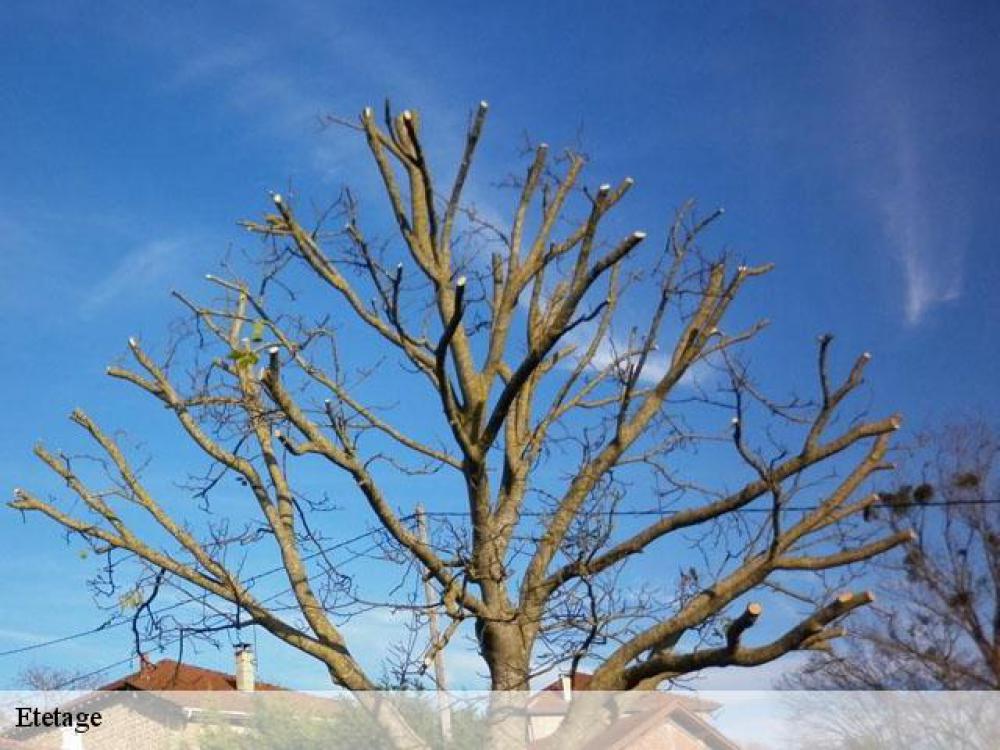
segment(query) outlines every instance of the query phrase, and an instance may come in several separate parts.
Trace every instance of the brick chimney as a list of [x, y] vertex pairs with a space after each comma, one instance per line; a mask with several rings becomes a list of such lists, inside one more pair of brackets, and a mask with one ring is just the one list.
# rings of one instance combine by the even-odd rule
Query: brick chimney
[[235, 677], [236, 687], [238, 691], [251, 692], [255, 691], [255, 666], [253, 650], [251, 644], [241, 643], [235, 646]]

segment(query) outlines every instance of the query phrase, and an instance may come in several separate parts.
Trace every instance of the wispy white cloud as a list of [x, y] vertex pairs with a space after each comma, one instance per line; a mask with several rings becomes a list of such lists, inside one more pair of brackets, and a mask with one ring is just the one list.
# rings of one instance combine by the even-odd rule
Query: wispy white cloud
[[[273, 38], [249, 37], [225, 27], [214, 13], [197, 14], [204, 27], [194, 32], [145, 17], [135, 20], [123, 34], [136, 46], [161, 56], [172, 70], [165, 87], [175, 92], [190, 90], [211, 91], [214, 103], [241, 119], [250, 133], [262, 134], [296, 153], [290, 160], [295, 169], [311, 169], [329, 180], [349, 180], [354, 188], [375, 187], [377, 172], [364, 148], [356, 148], [365, 140], [334, 131], [320, 133], [324, 114], [353, 118], [366, 105], [378, 105], [382, 96], [395, 96], [394, 104], [421, 107], [428, 115], [426, 134], [430, 152], [451, 156], [443, 173], [437, 175], [441, 184], [446, 184], [464, 145], [467, 116], [476, 102], [458, 102], [423, 72], [424, 66], [388, 41], [366, 18], [354, 23], [346, 10], [331, 22], [329, 7], [325, 3], [298, 2], [294, 13], [282, 15], [291, 33]], [[494, 210], [495, 196], [482, 190], [473, 179], [466, 188], [466, 198], [475, 202], [479, 213], [493, 220], [511, 212]], [[492, 172], [481, 157], [475, 171]]]
[[[628, 355], [629, 347], [627, 343], [613, 333], [608, 333], [600, 342], [590, 363], [590, 368], [595, 371], [600, 371], [617, 363], [619, 366], [638, 365], [638, 354]], [[668, 372], [671, 360], [667, 352], [657, 348], [649, 353], [644, 362], [637, 381], [641, 386], [650, 386], [660, 381]], [[707, 385], [707, 380], [713, 377], [713, 371], [703, 359], [690, 366], [680, 381], [681, 386]], [[594, 327], [581, 326], [568, 334], [566, 343], [577, 347], [576, 354], [582, 357], [596, 332]], [[580, 360], [572, 357], [567, 363], [566, 367], [574, 367]]]
[[[368, 656], [372, 655], [382, 658], [386, 656], [386, 645], [407, 637], [402, 626], [406, 616], [388, 609], [374, 609], [360, 615], [343, 626], [343, 632], [353, 652], [359, 654], [367, 667], [375, 675], [382, 665]], [[444, 659], [450, 690], [481, 689], [484, 685], [485, 663], [475, 649], [471, 637], [471, 627], [463, 627], [455, 634], [444, 653]]]
[[885, 247], [896, 263], [904, 323], [913, 327], [922, 322], [933, 308], [962, 296], [963, 266], [969, 243], [968, 212], [963, 206], [955, 163], [947, 146], [947, 131], [955, 118], [956, 94], [939, 67], [927, 66], [929, 42], [889, 23], [881, 8], [871, 4], [860, 13], [861, 31], [852, 44], [850, 74], [846, 81], [856, 124], [853, 180], [879, 223]]
[[216, 44], [198, 51], [185, 52], [177, 51], [176, 66], [174, 74], [170, 80], [170, 84], [180, 88], [189, 85], [194, 85], [229, 74], [247, 70], [254, 66], [260, 65], [264, 52], [260, 44], [252, 45], [235, 41]]
[[49, 636], [41, 635], [37, 633], [14, 629], [4, 629], [0, 628], [0, 640], [16, 642], [21, 644], [30, 645], [43, 642], [49, 639]]
[[[345, 151], [320, 134], [320, 116], [334, 109], [328, 72], [343, 67], [336, 64], [337, 48], [309, 44], [314, 65], [301, 67], [301, 45], [291, 48], [276, 37], [247, 36], [235, 30], [209, 8], [193, 10], [190, 24], [179, 24], [156, 13], [129, 14], [129, 23], [120, 25], [117, 32], [127, 44], [162, 61], [168, 70], [161, 82], [164, 92], [171, 96], [209, 94], [213, 104], [228, 118], [239, 118], [244, 136], [268, 138], [277, 147], [296, 155], [290, 161], [296, 169], [313, 167], [323, 175], [345, 171]], [[315, 37], [321, 28], [319, 24], [294, 38]], [[297, 22], [298, 14], [292, 14], [291, 21]]]
[[[629, 354], [627, 344], [615, 341], [611, 335], [604, 337], [598, 345], [591, 366], [596, 370], [602, 370], [616, 363], [620, 366], [639, 366], [639, 354]], [[662, 379], [669, 369], [670, 363], [668, 357], [657, 350], [649, 353], [638, 376], [638, 382], [642, 384], [651, 385]]]
[[176, 266], [183, 251], [184, 244], [177, 239], [152, 241], [139, 246], [121, 258], [108, 274], [89, 289], [81, 304], [81, 312], [85, 315], [94, 315], [111, 303], [118, 301], [124, 297], [140, 294], [166, 277], [171, 268]]
[[905, 320], [910, 325], [917, 325], [932, 306], [959, 298], [962, 286], [963, 243], [958, 217], [951, 214], [930, 195], [932, 178], [922, 163], [918, 143], [909, 120], [897, 114], [891, 131], [892, 181], [877, 188], [876, 196], [884, 233], [898, 259], [902, 274]]

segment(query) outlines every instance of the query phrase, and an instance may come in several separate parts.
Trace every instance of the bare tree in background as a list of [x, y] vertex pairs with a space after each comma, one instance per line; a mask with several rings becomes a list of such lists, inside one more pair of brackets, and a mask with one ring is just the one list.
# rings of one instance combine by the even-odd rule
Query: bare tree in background
[[54, 691], [62, 689], [68, 685], [72, 685], [73, 690], [83, 690], [96, 688], [104, 682], [103, 676], [99, 674], [91, 674], [78, 670], [36, 664], [25, 667], [17, 674], [13, 687], [19, 689], [25, 689], [35, 691]]
[[871, 521], [890, 534], [905, 526], [917, 529], [918, 541], [901, 552], [880, 557], [874, 564], [885, 593], [884, 600], [853, 623], [851, 636], [831, 654], [815, 656], [790, 682], [793, 687], [840, 689], [1000, 690], [1000, 498], [997, 476], [1000, 443], [992, 426], [969, 421], [920, 438], [894, 490], [882, 493], [879, 513], [870, 513]]
[[[736, 324], [729, 313], [739, 293], [771, 269], [707, 255], [699, 243], [721, 210], [700, 217], [686, 205], [656, 245], [642, 231], [622, 231], [616, 211], [634, 181], [586, 187], [582, 155], [534, 147], [524, 176], [510, 182], [516, 196], [509, 221], [475, 209], [463, 197], [487, 115], [485, 102], [473, 114], [455, 176], [446, 190], [432, 173], [416, 112], [386, 113], [382, 124], [368, 108], [352, 127], [365, 138], [387, 198], [395, 240], [378, 242], [349, 192], [313, 221], [291, 196], [273, 195], [273, 213], [243, 225], [263, 239], [263, 255], [253, 280], [234, 271], [207, 277], [216, 295], [204, 302], [177, 294], [192, 318], [192, 334], [174, 341], [161, 357], [135, 338], [129, 341], [130, 364], [107, 372], [148, 394], [175, 416], [182, 432], [207, 457], [208, 467], [182, 499], [154, 494], [122, 442], [80, 409], [70, 417], [100, 449], [97, 465], [39, 445], [35, 452], [75, 496], [76, 506], [19, 488], [10, 506], [49, 517], [107, 559], [105, 585], [123, 559], [139, 560], [149, 568], [129, 602], [137, 621], [201, 634], [253, 623], [325, 665], [333, 683], [361, 692], [377, 687], [344, 636], [343, 620], [367, 607], [427, 611], [421, 598], [373, 601], [327, 552], [334, 538], [324, 499], [295, 485], [306, 469], [324, 472], [344, 505], [364, 502], [383, 537], [380, 556], [404, 575], [425, 576], [437, 591], [442, 636], [413, 655], [428, 660], [470, 622], [494, 690], [526, 690], [533, 675], [560, 665], [595, 664], [591, 689], [640, 690], [711, 667], [761, 665], [794, 650], [827, 648], [845, 614], [872, 601], [868, 592], [841, 592], [851, 567], [911, 539], [908, 529], [867, 525], [860, 517], [877, 499], [862, 492], [871, 474], [886, 468], [885, 453], [900, 418], [843, 414], [845, 403], [861, 384], [869, 356], [861, 355], [841, 378], [832, 373], [829, 336], [820, 337], [813, 399], [772, 401], [751, 378], [738, 351], [764, 327], [764, 321]], [[784, 599], [802, 613], [776, 638], [744, 640], [767, 601]], [[272, 560], [276, 550], [288, 589], [277, 598], [265, 595], [243, 560]], [[158, 615], [150, 593], [169, 586], [209, 612], [201, 622], [184, 622], [194, 607]], [[421, 499], [435, 528], [425, 543], [411, 520]], [[374, 346], [382, 353], [372, 361], [355, 361]]]

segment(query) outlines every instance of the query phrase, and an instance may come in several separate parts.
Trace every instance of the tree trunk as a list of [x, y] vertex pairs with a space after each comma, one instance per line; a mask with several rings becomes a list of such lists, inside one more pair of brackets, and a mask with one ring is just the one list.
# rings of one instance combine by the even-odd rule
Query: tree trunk
[[527, 720], [524, 709], [528, 696], [530, 669], [530, 648], [526, 643], [520, 627], [516, 622], [481, 621], [477, 621], [477, 634], [479, 638], [481, 651], [490, 671], [491, 689], [487, 733], [487, 745], [490, 750], [518, 750], [525, 747], [528, 741]]
[[527, 691], [529, 687], [530, 665], [530, 647], [526, 644], [520, 625], [515, 622], [489, 622], [482, 626], [482, 651], [490, 670], [491, 686], [492, 691]]

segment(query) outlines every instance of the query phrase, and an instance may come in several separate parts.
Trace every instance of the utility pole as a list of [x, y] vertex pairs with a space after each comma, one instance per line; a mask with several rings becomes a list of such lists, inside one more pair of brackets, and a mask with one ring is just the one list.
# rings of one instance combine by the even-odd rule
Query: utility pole
[[[424, 575], [424, 589], [427, 606], [429, 632], [435, 672], [436, 694], [438, 704], [440, 728], [443, 740], [446, 744], [450, 742], [452, 737], [451, 724], [451, 714], [448, 696], [446, 690], [446, 675], [444, 663], [444, 650], [439, 643], [440, 635], [437, 618], [437, 610], [438, 598], [429, 576]], [[422, 542], [429, 545], [429, 538], [427, 518], [425, 509], [422, 504], [417, 504], [415, 512], [419, 536]]]

